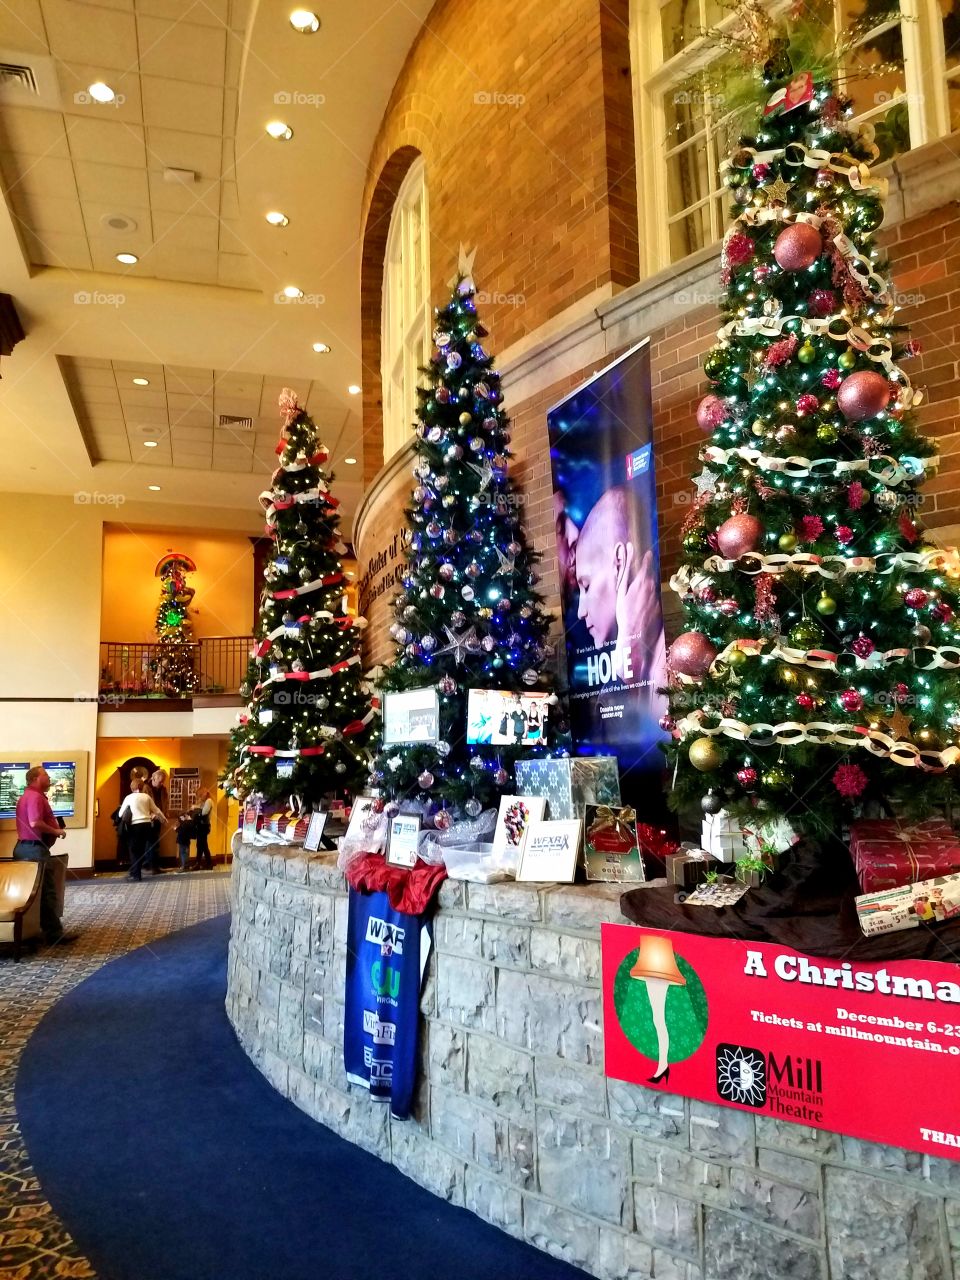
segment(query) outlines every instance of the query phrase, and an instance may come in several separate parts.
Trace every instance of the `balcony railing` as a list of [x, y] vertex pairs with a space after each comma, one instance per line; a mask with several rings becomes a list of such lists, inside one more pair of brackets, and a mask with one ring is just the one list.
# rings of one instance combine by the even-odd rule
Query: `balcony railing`
[[184, 655], [178, 655], [178, 667], [182, 670], [184, 665], [194, 673], [194, 689], [171, 695], [161, 648], [155, 644], [132, 642], [100, 642], [100, 693], [125, 698], [165, 698], [180, 696], [186, 698], [199, 694], [236, 694], [247, 669], [253, 637], [249, 635], [236, 637], [211, 637], [201, 639], [189, 645], [189, 662], [184, 664]]

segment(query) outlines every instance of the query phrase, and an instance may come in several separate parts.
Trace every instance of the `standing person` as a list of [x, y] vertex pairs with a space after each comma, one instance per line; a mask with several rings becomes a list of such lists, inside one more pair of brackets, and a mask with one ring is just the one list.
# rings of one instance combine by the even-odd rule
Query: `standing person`
[[190, 851], [190, 845], [195, 833], [195, 825], [194, 820], [190, 812], [182, 812], [177, 819], [176, 838], [180, 865], [177, 873], [183, 873], [189, 871]]
[[198, 795], [199, 809], [195, 824], [197, 848], [197, 868], [213, 869], [212, 857], [208, 845], [208, 837], [210, 833], [212, 822], [213, 802], [209, 789], [203, 789]]
[[42, 766], [34, 766], [26, 772], [26, 788], [17, 801], [16, 810], [17, 842], [13, 851], [14, 859], [44, 863], [42, 872], [40, 921], [45, 940], [48, 944], [73, 941], [64, 932], [57, 908], [57, 892], [54, 878], [47, 864], [50, 858], [50, 848], [57, 839], [65, 837], [66, 831], [58, 825], [46, 796], [51, 784], [50, 776]]
[[[120, 808], [121, 822], [125, 814], [130, 814], [129, 842], [130, 850], [130, 869], [127, 879], [141, 880], [153, 831], [153, 824], [158, 818], [161, 826], [167, 821], [149, 794], [143, 789], [143, 785], [139, 779], [131, 778], [131, 791], [125, 798]], [[159, 870], [155, 865], [147, 869], [158, 875]]]
[[144, 781], [141, 788], [145, 794], [151, 798], [156, 805], [159, 817], [153, 819], [147, 841], [146, 856], [143, 868], [152, 874], [160, 874], [159, 858], [160, 852], [160, 842], [168, 804], [167, 775], [165, 769], [157, 768], [150, 776], [149, 781]]

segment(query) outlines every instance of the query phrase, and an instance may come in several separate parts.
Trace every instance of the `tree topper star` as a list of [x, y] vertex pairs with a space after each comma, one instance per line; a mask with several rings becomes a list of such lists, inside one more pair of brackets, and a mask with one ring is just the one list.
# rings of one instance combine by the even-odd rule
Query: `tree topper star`
[[447, 645], [434, 651], [437, 656], [448, 653], [452, 655], [456, 665], [460, 665], [466, 653], [477, 646], [478, 640], [475, 627], [471, 626], [468, 631], [464, 632], [457, 636], [448, 625], [444, 625], [444, 630], [449, 641]]

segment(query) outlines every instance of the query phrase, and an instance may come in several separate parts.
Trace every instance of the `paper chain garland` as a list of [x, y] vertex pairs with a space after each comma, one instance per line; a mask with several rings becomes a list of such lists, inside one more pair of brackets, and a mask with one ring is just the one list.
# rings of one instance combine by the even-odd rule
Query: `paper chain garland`
[[940, 461], [939, 456], [927, 458], [905, 457], [899, 461], [888, 455], [879, 455], [873, 458], [846, 460], [831, 458], [810, 459], [797, 455], [782, 457], [764, 455], [760, 450], [750, 446], [737, 446], [726, 449], [715, 446], [708, 446], [702, 450], [701, 461], [723, 465], [732, 460], [739, 459], [759, 470], [783, 474], [790, 478], [842, 476], [861, 472], [890, 487], [895, 487], [905, 481], [912, 483], [920, 479], [928, 468], [936, 468]]
[[786, 721], [776, 725], [761, 723], [748, 724], [735, 718], [723, 717], [715, 727], [702, 724], [703, 711], [698, 710], [684, 717], [678, 724], [681, 735], [716, 736], [721, 735], [757, 745], [794, 745], [807, 741], [822, 745], [834, 743], [846, 746], [862, 746], [876, 756], [885, 757], [904, 767], [915, 767], [931, 772], [943, 770], [957, 763], [960, 758], [960, 748], [952, 746], [941, 751], [917, 748], [913, 743], [895, 738], [878, 728], [814, 721], [805, 724], [795, 721]]
[[[741, 639], [729, 643], [717, 656], [711, 666], [711, 671], [729, 658], [731, 652], [738, 649], [748, 654], [759, 656], [766, 650], [768, 657], [781, 660], [790, 664], [820, 670], [874, 670], [906, 661], [923, 671], [939, 669], [951, 670], [960, 668], [960, 646], [920, 646], [896, 648], [885, 651], [876, 650], [864, 659], [847, 650], [837, 653], [823, 649], [804, 650], [785, 645], [776, 639]], [[685, 682], [697, 683], [694, 678], [679, 676]]]
[[755, 552], [746, 553], [738, 560], [732, 560], [716, 555], [707, 559], [700, 570], [693, 571], [688, 565], [681, 566], [670, 580], [671, 589], [681, 596], [689, 595], [694, 589], [695, 580], [705, 571], [711, 573], [725, 573], [735, 569], [750, 576], [766, 573], [774, 575], [795, 571], [837, 580], [849, 573], [873, 573], [885, 575], [900, 570], [911, 572], [941, 569], [958, 569], [957, 551], [932, 550], [921, 552], [899, 552], [883, 553], [875, 557], [856, 556], [846, 557], [837, 555], [823, 556], [801, 552], [765, 555]]
[[[867, 164], [843, 153], [832, 153], [823, 149], [809, 148], [799, 141], [793, 141], [783, 147], [761, 151], [749, 146], [739, 147], [738, 151], [750, 156], [748, 165], [735, 166], [729, 157], [722, 160], [719, 167], [722, 174], [733, 168], [750, 168], [758, 164], [769, 164], [781, 158], [791, 167], [805, 167], [817, 169], [825, 169], [847, 178], [852, 189], [856, 191], [873, 190], [879, 198], [885, 199], [888, 191], [888, 180], [872, 176]], [[874, 143], [861, 139], [873, 152], [873, 160], [879, 156], [879, 150]]]

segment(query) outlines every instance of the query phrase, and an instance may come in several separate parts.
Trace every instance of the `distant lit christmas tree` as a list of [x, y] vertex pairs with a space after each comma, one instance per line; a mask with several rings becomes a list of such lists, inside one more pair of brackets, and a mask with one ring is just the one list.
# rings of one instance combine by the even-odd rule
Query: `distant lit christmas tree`
[[196, 649], [193, 637], [189, 606], [195, 594], [194, 589], [187, 585], [186, 574], [197, 571], [191, 557], [172, 551], [165, 554], [156, 565], [155, 574], [161, 581], [161, 592], [155, 620], [156, 643], [153, 670], [157, 690], [169, 696], [181, 696], [195, 690], [197, 686]]
[[722, 245], [721, 337], [703, 361], [710, 389], [697, 408], [697, 422], [709, 435], [683, 540], [684, 562], [672, 583], [683, 597], [686, 628], [670, 649], [672, 758], [676, 802], [699, 797], [704, 808], [784, 814], [808, 829], [831, 830], [865, 802], [893, 796], [918, 809], [949, 798], [960, 753], [959, 557], [926, 544], [919, 515], [920, 487], [937, 466], [936, 447], [919, 432], [913, 411], [920, 400], [900, 362], [918, 352], [896, 321], [894, 293], [875, 233], [883, 221], [885, 184], [868, 171], [877, 154], [871, 125], [848, 124], [853, 108], [834, 80], [865, 33], [861, 24], [847, 31], [842, 51], [815, 52], [823, 29], [810, 14], [776, 30], [759, 4], [743, 5], [733, 40], [741, 96], [753, 96], [753, 120], [721, 168], [733, 200], [733, 219]]
[[319, 440], [316, 425], [291, 390], [285, 389], [279, 400], [283, 422], [278, 467], [261, 499], [273, 552], [265, 568], [258, 634], [241, 692], [247, 703], [233, 732], [222, 786], [240, 799], [254, 793], [273, 803], [295, 794], [307, 808], [316, 808], [325, 793], [356, 789], [366, 778], [370, 762], [369, 742], [377, 712], [361, 674], [360, 633], [364, 621], [347, 613], [345, 592], [347, 581], [340, 557], [347, 551], [339, 536], [338, 501], [329, 490], [332, 477], [324, 470], [329, 454]]
[[488, 332], [477, 319], [473, 282], [461, 279], [448, 303], [435, 311], [434, 353], [424, 374], [428, 385], [419, 390], [415, 485], [407, 516], [410, 528], [401, 591], [395, 601], [396, 622], [390, 630], [397, 644], [396, 657], [380, 682], [386, 691], [436, 686], [440, 697], [440, 741], [385, 748], [376, 761], [374, 781], [391, 800], [418, 799], [474, 816], [513, 786], [513, 760], [532, 753], [530, 747], [467, 744], [467, 691], [476, 688], [523, 692], [549, 688], [550, 676], [544, 669], [549, 621], [535, 588], [538, 578], [522, 529], [520, 498], [509, 476], [509, 423], [503, 409], [499, 375], [482, 343]]

